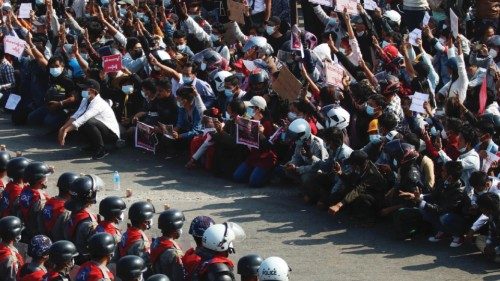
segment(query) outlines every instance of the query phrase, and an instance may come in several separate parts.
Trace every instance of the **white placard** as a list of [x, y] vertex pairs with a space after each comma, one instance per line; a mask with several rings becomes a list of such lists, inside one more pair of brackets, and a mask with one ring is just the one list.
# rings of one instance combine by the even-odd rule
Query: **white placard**
[[430, 14], [426, 11], [422, 22], [423, 24], [423, 26], [427, 26], [431, 18]]
[[30, 3], [21, 3], [19, 10], [19, 18], [30, 18], [30, 13], [32, 9], [32, 4]]
[[485, 172], [489, 172], [488, 171], [490, 167], [494, 162], [498, 162], [500, 159], [498, 156], [488, 151], [486, 151], [487, 155], [487, 158], [484, 158], [482, 164], [481, 171]]
[[336, 2], [336, 6], [335, 11], [341, 12], [345, 11], [344, 10], [345, 7], [347, 9], [347, 13], [353, 15], [358, 15], [359, 13], [357, 9], [357, 4], [358, 4], [357, 0], [337, 0]]
[[310, 3], [317, 4], [324, 6], [327, 6], [332, 7], [333, 5], [332, 0], [309, 0]]
[[11, 110], [15, 110], [21, 99], [21, 96], [14, 94], [10, 94], [5, 106], [5, 108]]
[[340, 64], [333, 62], [325, 62], [324, 65], [325, 65], [325, 69], [326, 83], [340, 88], [341, 89], [343, 89], [343, 86], [342, 81], [344, 73], [344, 69]]
[[367, 10], [372, 10], [372, 11], [376, 9], [377, 7], [378, 9], [378, 6], [376, 2], [372, 0], [365, 0], [364, 5], [364, 9]]
[[424, 102], [428, 101], [429, 99], [429, 95], [427, 94], [416, 92], [415, 93], [411, 98], [411, 101], [410, 110], [413, 111], [421, 113], [425, 113]]
[[250, 71], [250, 72], [256, 69], [257, 67], [253, 61], [245, 60], [243, 60], [243, 63], [246, 69]]
[[422, 37], [422, 30], [415, 28], [409, 35], [409, 43], [414, 46], [418, 46], [417, 39], [421, 39]]
[[451, 30], [454, 37], [457, 38], [458, 34], [458, 16], [454, 13], [452, 9], [450, 7], [450, 16]]
[[22, 55], [26, 46], [26, 42], [25, 41], [13, 36], [5, 36], [4, 39], [5, 53], [11, 54], [12, 55], [18, 58], [20, 58]]

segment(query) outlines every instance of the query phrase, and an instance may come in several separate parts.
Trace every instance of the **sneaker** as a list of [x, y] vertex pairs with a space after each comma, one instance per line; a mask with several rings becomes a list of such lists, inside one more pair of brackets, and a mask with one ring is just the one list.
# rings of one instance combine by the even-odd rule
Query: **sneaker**
[[95, 160], [99, 160], [104, 158], [110, 154], [105, 150], [103, 149], [101, 150], [100, 150], [92, 156], [92, 159]]
[[457, 248], [455, 247], [460, 247], [464, 242], [464, 237], [462, 236], [453, 236], [453, 239], [451, 243], [450, 242], [450, 247]]
[[436, 235], [428, 238], [428, 241], [431, 242], [438, 242], [445, 238], [445, 236], [446, 236], [444, 232], [439, 231]]

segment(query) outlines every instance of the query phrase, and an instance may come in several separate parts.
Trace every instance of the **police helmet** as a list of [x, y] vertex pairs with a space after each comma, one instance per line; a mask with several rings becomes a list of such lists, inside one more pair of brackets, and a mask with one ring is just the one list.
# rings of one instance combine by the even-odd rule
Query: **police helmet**
[[158, 220], [158, 227], [162, 232], [163, 233], [168, 233], [177, 230], [181, 229], [184, 223], [185, 219], [185, 217], [181, 210], [173, 209], [169, 209], [165, 211], [164, 211], [159, 215]]
[[107, 220], [111, 220], [120, 217], [122, 213], [126, 208], [126, 204], [120, 197], [116, 196], [109, 196], [102, 200], [99, 205], [99, 214], [105, 218]]
[[248, 276], [258, 276], [258, 270], [260, 266], [264, 259], [260, 256], [255, 254], [249, 254], [239, 259], [237, 266], [237, 272], [239, 275], [247, 277]]
[[117, 264], [117, 269], [116, 273], [119, 278], [124, 281], [134, 280], [141, 277], [143, 273], [147, 270], [147, 268], [143, 259], [137, 256], [133, 255], [128, 255], [121, 258], [120, 259]]
[[89, 239], [88, 244], [89, 252], [92, 258], [99, 258], [113, 254], [116, 246], [114, 237], [108, 233], [103, 232], [101, 233], [96, 233]]
[[15, 240], [22, 232], [24, 228], [24, 227], [21, 220], [17, 217], [13, 216], [7, 216], [0, 219], [0, 237], [4, 242], [11, 241]]
[[78, 256], [78, 252], [75, 246], [72, 242], [65, 240], [61, 240], [52, 244], [49, 251], [49, 261], [56, 266], [60, 266], [71, 262], [74, 258]]
[[27, 158], [21, 157], [17, 157], [12, 159], [7, 163], [7, 164], [6, 168], [8, 177], [14, 180], [16, 180], [20, 179], [24, 177], [24, 172], [30, 162]]
[[30, 184], [31, 185], [35, 184], [35, 183], [49, 175], [51, 172], [50, 168], [45, 163], [41, 162], [31, 162], [26, 168], [24, 172], [24, 180]]

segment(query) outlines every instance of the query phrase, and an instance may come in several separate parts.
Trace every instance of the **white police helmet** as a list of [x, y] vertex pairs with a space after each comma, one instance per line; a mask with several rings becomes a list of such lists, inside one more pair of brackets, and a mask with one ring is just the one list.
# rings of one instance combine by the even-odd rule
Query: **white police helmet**
[[291, 270], [285, 260], [279, 257], [269, 257], [263, 261], [259, 268], [258, 273], [258, 280], [261, 281], [288, 281], [289, 279], [288, 275]]

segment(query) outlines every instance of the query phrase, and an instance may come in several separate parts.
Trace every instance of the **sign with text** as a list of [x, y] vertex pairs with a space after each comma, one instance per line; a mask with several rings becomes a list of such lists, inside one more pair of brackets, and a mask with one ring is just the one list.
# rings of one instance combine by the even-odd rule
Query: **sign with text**
[[372, 11], [376, 9], [377, 7], [378, 9], [378, 6], [376, 2], [372, 0], [365, 0], [364, 3], [364, 9], [367, 10], [372, 10]]
[[6, 53], [10, 54], [18, 58], [20, 58], [22, 55], [26, 46], [26, 42], [14, 36], [5, 36], [4, 39], [5, 53]]
[[229, 19], [241, 24], [245, 24], [245, 16], [244, 18], [245, 5], [242, 3], [237, 2], [232, 0], [228, 0], [227, 3], [229, 14]]
[[339, 64], [338, 63], [325, 61], [325, 67], [326, 83], [340, 88], [341, 89], [343, 89], [342, 79], [343, 79], [344, 72], [344, 68]]
[[18, 17], [21, 18], [30, 18], [30, 13], [32, 9], [32, 4], [30, 3], [21, 3], [20, 6], [19, 11], [19, 13]]
[[450, 7], [450, 18], [451, 30], [454, 37], [457, 38], [458, 34], [458, 17]]
[[122, 58], [121, 54], [115, 54], [117, 55], [104, 56], [103, 59], [103, 68], [105, 73], [116, 72], [120, 71], [122, 68]]
[[347, 13], [353, 15], [358, 15], [359, 13], [357, 9], [357, 4], [358, 4], [357, 0], [336, 0], [336, 6], [335, 11], [342, 12], [345, 10], [343, 9], [347, 9]]
[[239, 117], [236, 122], [237, 127], [236, 134], [236, 143], [245, 145], [249, 147], [259, 148], [259, 130], [260, 122], [256, 120], [252, 120], [244, 118]]
[[280, 70], [278, 78], [272, 83], [272, 89], [281, 97], [291, 102], [295, 101], [298, 97], [300, 93], [302, 86], [300, 82], [290, 71], [285, 65]]
[[154, 127], [153, 127], [141, 122], [137, 122], [135, 133], [135, 147], [145, 149], [145, 150], [155, 152], [155, 148], [157, 143], [158, 143], [155, 132], [154, 131]]
[[417, 39], [421, 39], [422, 37], [422, 30], [416, 28], [410, 33], [409, 34], [409, 43], [414, 46], [418, 46]]
[[310, 3], [317, 4], [324, 6], [332, 7], [333, 5], [332, 0], [309, 0]]
[[10, 94], [6, 103], [5, 108], [10, 110], [14, 110], [18, 107], [17, 106], [21, 100], [21, 96], [14, 94]]
[[429, 100], [429, 95], [427, 94], [421, 93], [416, 91], [412, 97], [411, 96], [412, 102], [410, 106], [410, 110], [415, 112], [422, 113], [426, 113], [426, 111], [423, 104]]

